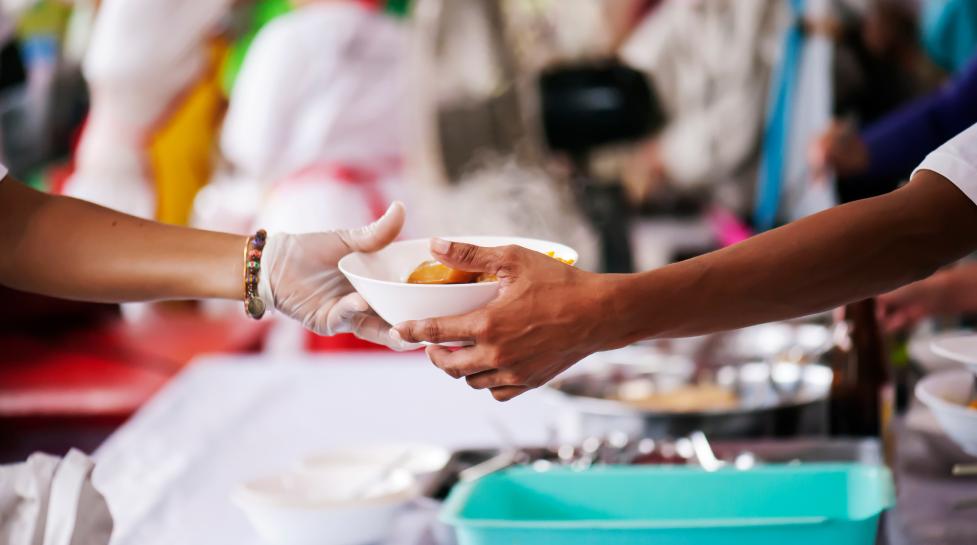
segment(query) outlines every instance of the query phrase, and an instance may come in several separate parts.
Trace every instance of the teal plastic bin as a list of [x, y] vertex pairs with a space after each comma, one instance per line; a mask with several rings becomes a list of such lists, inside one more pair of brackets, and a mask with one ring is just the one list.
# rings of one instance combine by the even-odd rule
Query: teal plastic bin
[[646, 543], [661, 545], [874, 545], [880, 514], [895, 503], [891, 475], [885, 467], [854, 464], [763, 465], [747, 471], [726, 469], [711, 473], [688, 467], [610, 466], [579, 472], [561, 468], [539, 473], [529, 468], [515, 468], [454, 487], [441, 513], [441, 520], [454, 528], [460, 545], [518, 545], [523, 544], [606, 545]]

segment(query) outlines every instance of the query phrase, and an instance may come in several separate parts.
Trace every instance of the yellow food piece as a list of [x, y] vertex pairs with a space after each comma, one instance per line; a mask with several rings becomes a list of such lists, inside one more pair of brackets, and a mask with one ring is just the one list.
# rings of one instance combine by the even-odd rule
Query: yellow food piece
[[411, 274], [407, 279], [407, 283], [414, 284], [464, 284], [474, 282], [480, 274], [476, 272], [467, 272], [454, 269], [434, 260], [422, 262]]
[[546, 253], [546, 255], [555, 259], [565, 264], [573, 266], [575, 262], [575, 260], [569, 259], [565, 259], [558, 257], [555, 255], [555, 251], [551, 251]]
[[973, 400], [975, 401], [970, 402], [968, 406], [969, 408], [977, 410], [977, 400]]
[[[435, 260], [429, 260], [421, 263], [408, 277], [407, 283], [412, 284], [458, 284], [492, 282], [497, 281], [497, 276], [493, 274], [461, 271], [449, 267]], [[560, 258], [556, 256], [554, 251], [549, 251], [546, 255], [568, 265], [574, 265], [575, 261]]]

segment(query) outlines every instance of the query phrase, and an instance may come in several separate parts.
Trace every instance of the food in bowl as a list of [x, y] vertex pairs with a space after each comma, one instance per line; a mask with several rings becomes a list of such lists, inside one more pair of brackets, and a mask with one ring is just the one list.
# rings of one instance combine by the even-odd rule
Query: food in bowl
[[710, 412], [736, 409], [739, 405], [740, 401], [736, 393], [730, 389], [716, 384], [702, 383], [685, 385], [671, 390], [648, 393], [629, 392], [627, 388], [622, 388], [619, 393], [619, 400], [639, 409], [646, 411], [684, 413], [689, 412]]
[[480, 281], [481, 273], [475, 272], [463, 271], [449, 267], [435, 260], [429, 260], [423, 262], [411, 272], [407, 279], [407, 283], [414, 284], [466, 284]]
[[[499, 280], [495, 275], [484, 273], [464, 271], [449, 267], [435, 260], [426, 260], [416, 267], [409, 275], [406, 282], [410, 284], [426, 284], [430, 285], [461, 284], [492, 282]], [[548, 251], [546, 255], [571, 266], [575, 263], [575, 259], [566, 259], [556, 256], [555, 251]]]

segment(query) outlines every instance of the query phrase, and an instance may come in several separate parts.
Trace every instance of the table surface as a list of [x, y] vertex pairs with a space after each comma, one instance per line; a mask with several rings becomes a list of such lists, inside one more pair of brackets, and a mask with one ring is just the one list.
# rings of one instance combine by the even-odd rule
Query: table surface
[[290, 357], [215, 357], [202, 359], [184, 370], [95, 453], [97, 464], [94, 481], [107, 498], [116, 522], [112, 545], [244, 545], [261, 543], [242, 513], [229, 502], [229, 494], [242, 481], [290, 468], [306, 455], [332, 447], [381, 442], [425, 442], [452, 448], [500, 444], [498, 424], [511, 431], [514, 440], [524, 444], [541, 444], [548, 437], [554, 408], [544, 395], [525, 395], [506, 403], [495, 402], [487, 392], [473, 390], [435, 369], [422, 353], [408, 354], [369, 353]]
[[[426, 442], [451, 448], [495, 446], [503, 442], [498, 429], [505, 428], [519, 445], [538, 445], [549, 441], [563, 414], [546, 392], [535, 391], [507, 403], [497, 403], [485, 391], [476, 391], [434, 369], [423, 354], [362, 353], [313, 356], [206, 357], [184, 370], [96, 452], [95, 483], [106, 495], [117, 524], [112, 545], [248, 545], [261, 543], [242, 513], [229, 502], [230, 492], [244, 480], [291, 468], [304, 456], [333, 447], [383, 442]], [[891, 545], [960, 545], [977, 543], [977, 514], [953, 511], [952, 504], [977, 495], [977, 480], [948, 478], [951, 463], [973, 461], [938, 433], [926, 409], [916, 406], [907, 418], [896, 422], [898, 507], [887, 516], [887, 542]], [[414, 524], [403, 522], [389, 545], [417, 545], [431, 541], [417, 535], [434, 510], [417, 509]]]

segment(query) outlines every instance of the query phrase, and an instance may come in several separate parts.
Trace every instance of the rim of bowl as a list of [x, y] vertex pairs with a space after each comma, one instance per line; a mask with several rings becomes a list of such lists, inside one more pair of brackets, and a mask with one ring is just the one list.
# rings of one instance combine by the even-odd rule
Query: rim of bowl
[[[351, 461], [358, 456], [369, 452], [394, 451], [401, 449], [409, 449], [418, 453], [417, 458], [422, 459], [436, 459], [438, 464], [429, 464], [432, 468], [423, 470], [419, 473], [435, 472], [439, 471], [445, 467], [449, 461], [451, 454], [449, 449], [440, 446], [420, 443], [406, 443], [402, 444], [394, 443], [380, 443], [348, 447], [342, 447], [316, 452], [305, 457], [300, 461], [299, 471], [318, 471], [338, 466], [355, 465], [376, 465], [378, 462], [359, 462]], [[410, 463], [406, 463], [402, 469], [416, 475], [418, 471], [409, 470]], [[345, 458], [350, 461], [341, 461]]]
[[977, 357], [973, 357], [969, 355], [963, 355], [944, 346], [943, 342], [964, 338], [977, 337], [977, 332], [971, 331], [969, 335], [956, 335], [934, 336], [930, 341], [929, 347], [932, 353], [938, 356], [955, 362], [967, 368], [977, 368]]
[[[347, 261], [356, 255], [365, 252], [351, 252], [341, 258], [337, 264], [337, 268], [346, 276], [379, 284], [400, 286], [407, 285], [422, 288], [435, 288], [439, 289], [468, 287], [480, 285], [485, 286], [498, 286], [498, 280], [486, 282], [459, 284], [410, 284], [406, 282], [399, 281], [381, 280], [350, 272], [346, 266]], [[460, 236], [442, 237], [447, 240], [471, 238], [487, 238], [514, 239], [549, 244], [569, 251], [575, 263], [569, 266], [575, 267], [579, 257], [579, 252], [567, 245], [547, 240], [524, 237], [514, 237], [483, 235]], [[434, 237], [417, 238], [391, 242], [387, 247], [402, 243], [429, 241]]]
[[[261, 477], [239, 484], [232, 494], [232, 499], [240, 505], [246, 503], [288, 508], [314, 510], [326, 508], [336, 509], [389, 505], [408, 501], [419, 495], [420, 491], [417, 481], [413, 474], [405, 470], [397, 470], [394, 474], [402, 474], [406, 476], [405, 484], [399, 489], [382, 495], [366, 497], [361, 499], [330, 499], [308, 500], [292, 499], [282, 496], [260, 492], [252, 488], [256, 483], [272, 479], [281, 478], [284, 474]], [[298, 473], [292, 473], [297, 477], [308, 477], [308, 474]]]
[[962, 376], [966, 375], [968, 380], [973, 381], [974, 374], [964, 370], [950, 370], [931, 374], [923, 378], [917, 385], [915, 389], [915, 394], [927, 407], [934, 408], [934, 406], [942, 410], [947, 410], [953, 413], [964, 415], [977, 419], [977, 410], [969, 408], [964, 405], [944, 399], [926, 389], [941, 380], [949, 380], [950, 374]]

